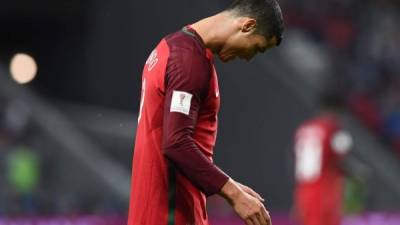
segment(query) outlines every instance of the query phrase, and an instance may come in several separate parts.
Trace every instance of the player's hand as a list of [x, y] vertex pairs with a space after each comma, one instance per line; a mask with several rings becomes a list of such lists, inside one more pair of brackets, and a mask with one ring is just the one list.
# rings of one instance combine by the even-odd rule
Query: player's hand
[[250, 195], [246, 193], [244, 193], [234, 200], [232, 205], [234, 210], [239, 216], [241, 218], [245, 221], [247, 225], [271, 225], [271, 219], [269, 214], [262, 203], [257, 198]]
[[263, 202], [265, 202], [264, 198], [263, 198], [256, 192], [251, 188], [238, 182], [236, 182], [242, 190], [246, 192], [248, 194], [258, 199]]
[[244, 220], [247, 225], [272, 225], [271, 219], [269, 214], [262, 203], [258, 198], [251, 195], [247, 193], [234, 181], [230, 179], [223, 187], [221, 190], [221, 195], [226, 198], [240, 218]]

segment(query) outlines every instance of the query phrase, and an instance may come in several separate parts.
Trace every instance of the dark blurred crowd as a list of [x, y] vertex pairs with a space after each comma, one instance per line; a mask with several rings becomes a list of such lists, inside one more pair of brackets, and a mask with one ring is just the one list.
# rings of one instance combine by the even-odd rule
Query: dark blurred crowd
[[[320, 76], [324, 76], [331, 80], [336, 80], [332, 83], [348, 101], [349, 109], [374, 133], [386, 143], [393, 147], [400, 156], [400, 29], [400, 2], [392, 0], [366, 0], [362, 1], [350, 0], [328, 0], [324, 1], [312, 0], [293, 1], [289, 0], [282, 0], [285, 10], [287, 26], [289, 31], [293, 30], [306, 36], [307, 42], [301, 54], [306, 57], [313, 52], [317, 52], [309, 57], [316, 56], [304, 72], [313, 78]], [[320, 64], [323, 69], [317, 71], [324, 74], [311, 75]], [[303, 64], [307, 64], [306, 60]]]
[[[45, 215], [76, 215], [96, 213], [105, 214], [119, 213], [124, 212], [125, 205], [115, 199], [108, 193], [104, 193], [100, 194], [95, 191], [97, 184], [93, 183], [94, 186], [91, 192], [84, 186], [79, 182], [88, 175], [83, 171], [78, 173], [81, 177], [76, 176], [77, 173], [64, 166], [70, 164], [74, 167], [74, 162], [68, 160], [62, 153], [59, 146], [46, 136], [32, 119], [30, 110], [21, 102], [17, 100], [7, 100], [0, 96], [0, 218], [7, 216], [13, 216], [28, 215], [32, 216]], [[62, 161], [68, 161], [64, 165]]]

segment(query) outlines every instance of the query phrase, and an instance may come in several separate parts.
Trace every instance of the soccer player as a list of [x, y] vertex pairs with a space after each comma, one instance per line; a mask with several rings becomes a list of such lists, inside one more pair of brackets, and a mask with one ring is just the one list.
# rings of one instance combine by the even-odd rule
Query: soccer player
[[152, 52], [145, 64], [142, 77], [142, 91], [133, 162], [131, 193], [128, 225], [209, 225], [206, 209], [206, 196], [218, 194], [225, 198], [232, 206], [236, 213], [249, 225], [262, 225], [271, 224], [270, 216], [263, 204], [263, 199], [250, 188], [235, 181], [219, 169], [212, 160], [217, 131], [217, 116], [220, 105], [220, 98], [217, 75], [214, 65], [213, 54], [218, 55], [223, 62], [227, 62], [237, 57], [249, 60], [256, 54], [278, 45], [282, 39], [283, 25], [282, 13], [276, 0], [236, 0], [224, 11], [185, 27], [181, 30], [164, 38]]
[[296, 180], [295, 185], [294, 205], [296, 215], [301, 225], [339, 225], [342, 213], [344, 176], [347, 169], [344, 162], [344, 158], [352, 148], [352, 139], [350, 135], [342, 129], [339, 118], [339, 114], [343, 105], [342, 99], [335, 94], [327, 93], [321, 99], [321, 105], [323, 110], [315, 117], [305, 122], [300, 126], [295, 135], [295, 176]]

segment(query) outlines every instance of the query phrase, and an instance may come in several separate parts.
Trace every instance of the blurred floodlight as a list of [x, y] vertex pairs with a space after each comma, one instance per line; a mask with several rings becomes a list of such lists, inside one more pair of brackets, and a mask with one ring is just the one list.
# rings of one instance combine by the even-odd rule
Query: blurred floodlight
[[20, 84], [24, 84], [28, 83], [34, 79], [36, 75], [37, 71], [37, 65], [34, 59], [30, 56], [26, 54], [20, 53], [14, 56], [11, 61], [10, 66], [10, 72], [12, 76], [12, 77], [16, 82]]

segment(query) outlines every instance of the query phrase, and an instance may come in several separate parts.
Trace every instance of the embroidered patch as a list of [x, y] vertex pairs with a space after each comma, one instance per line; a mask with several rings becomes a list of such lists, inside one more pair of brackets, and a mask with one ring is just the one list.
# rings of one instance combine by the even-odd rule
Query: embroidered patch
[[173, 93], [171, 103], [170, 112], [177, 112], [182, 113], [186, 115], [189, 115], [191, 104], [192, 94], [186, 92], [178, 91], [173, 91]]

